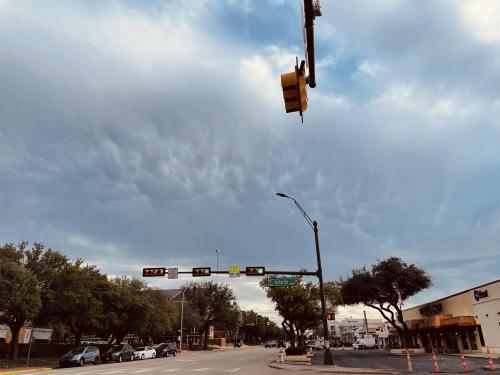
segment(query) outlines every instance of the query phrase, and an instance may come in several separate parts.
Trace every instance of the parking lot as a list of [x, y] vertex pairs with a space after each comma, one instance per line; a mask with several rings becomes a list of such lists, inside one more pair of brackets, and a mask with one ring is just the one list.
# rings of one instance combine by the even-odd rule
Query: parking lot
[[[361, 351], [349, 350], [333, 350], [335, 364], [344, 367], [367, 368], [388, 369], [400, 372], [408, 372], [407, 357], [391, 355], [386, 351], [372, 350]], [[440, 371], [447, 373], [464, 373], [460, 356], [452, 355], [438, 355], [437, 359]], [[423, 354], [419, 355], [411, 356], [413, 372], [422, 373], [433, 372], [433, 364], [431, 354]], [[488, 360], [485, 358], [479, 358], [465, 357], [470, 370], [476, 372], [483, 371], [483, 366], [488, 366]], [[494, 359], [494, 365], [498, 368], [500, 364], [498, 359]], [[319, 360], [315, 358], [315, 363]]]

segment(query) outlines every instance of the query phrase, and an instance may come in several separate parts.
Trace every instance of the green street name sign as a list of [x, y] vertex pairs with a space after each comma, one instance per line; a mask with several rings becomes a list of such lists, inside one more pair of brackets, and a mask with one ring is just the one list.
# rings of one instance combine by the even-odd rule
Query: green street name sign
[[285, 277], [281, 278], [268, 278], [267, 281], [267, 286], [270, 287], [278, 287], [295, 286], [296, 284], [296, 279], [293, 277]]

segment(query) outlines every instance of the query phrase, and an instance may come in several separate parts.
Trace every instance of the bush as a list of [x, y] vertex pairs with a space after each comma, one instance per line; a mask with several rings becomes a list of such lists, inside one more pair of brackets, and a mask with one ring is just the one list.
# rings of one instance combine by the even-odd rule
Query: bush
[[297, 355], [303, 355], [307, 353], [307, 351], [306, 347], [289, 347], [285, 349], [285, 351], [286, 355], [290, 356]]

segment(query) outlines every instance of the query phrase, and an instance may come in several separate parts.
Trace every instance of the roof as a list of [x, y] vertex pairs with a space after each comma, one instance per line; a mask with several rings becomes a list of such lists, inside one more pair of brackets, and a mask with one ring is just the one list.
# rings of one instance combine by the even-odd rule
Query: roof
[[442, 298], [428, 302], [403, 310], [404, 311], [408, 311], [413, 309], [422, 307], [426, 305], [436, 303], [452, 297], [458, 296], [458, 295], [466, 293], [476, 289], [482, 288], [486, 286], [487, 286], [500, 282], [500, 279], [499, 279], [474, 287], [468, 289]]

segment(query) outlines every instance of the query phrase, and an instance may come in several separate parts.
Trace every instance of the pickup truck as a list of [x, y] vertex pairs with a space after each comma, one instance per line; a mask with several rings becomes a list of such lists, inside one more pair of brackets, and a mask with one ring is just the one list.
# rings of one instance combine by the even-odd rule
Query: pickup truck
[[357, 340], [357, 341], [353, 343], [353, 349], [359, 349], [357, 350], [366, 349], [371, 349], [375, 348], [375, 338], [373, 337], [364, 337], [366, 338], [361, 338]]

